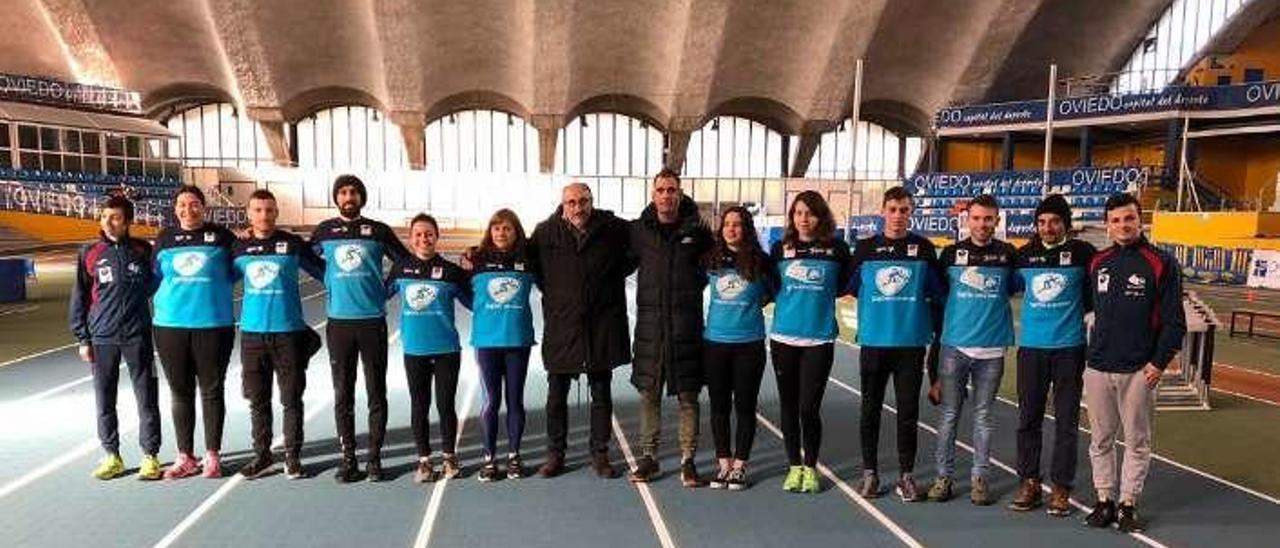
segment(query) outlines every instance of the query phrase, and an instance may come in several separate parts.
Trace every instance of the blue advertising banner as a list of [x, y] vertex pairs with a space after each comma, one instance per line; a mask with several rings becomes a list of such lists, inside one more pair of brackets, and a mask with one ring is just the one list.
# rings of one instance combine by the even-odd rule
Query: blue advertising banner
[[[1055, 100], [1055, 121], [1135, 114], [1177, 111], [1221, 111], [1269, 107], [1280, 107], [1280, 81], [1223, 86], [1172, 86], [1158, 91], [1121, 95], [1100, 95], [1066, 98]], [[1047, 100], [1026, 101], [962, 106], [940, 109], [934, 122], [938, 128], [958, 128], [1043, 122], [1047, 116]]]
[[[1043, 173], [1039, 171], [1001, 171], [997, 172], [950, 172], [917, 174], [904, 180], [904, 188], [916, 196], [932, 196], [956, 194], [970, 196], [985, 193], [1001, 195], [1037, 195], [1043, 192]], [[1133, 167], [1085, 168], [1049, 171], [1049, 182], [1051, 186], [1070, 185], [1074, 187], [1086, 186], [1121, 187], [1127, 189], [1132, 186], [1145, 184], [1150, 176], [1150, 167]], [[1112, 189], [1098, 192], [1111, 193]]]

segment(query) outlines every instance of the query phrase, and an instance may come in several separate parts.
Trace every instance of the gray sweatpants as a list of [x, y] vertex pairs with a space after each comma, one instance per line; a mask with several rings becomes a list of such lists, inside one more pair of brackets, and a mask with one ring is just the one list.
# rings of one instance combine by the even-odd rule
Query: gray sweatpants
[[1115, 450], [1117, 435], [1123, 430], [1124, 451], [1119, 490], [1120, 499], [1136, 502], [1142, 492], [1150, 461], [1152, 442], [1151, 422], [1154, 409], [1155, 390], [1148, 387], [1141, 369], [1134, 373], [1109, 373], [1086, 367], [1084, 374], [1084, 400], [1087, 406], [1091, 433], [1089, 450], [1094, 485], [1100, 497], [1115, 501], [1116, 489], [1116, 463]]

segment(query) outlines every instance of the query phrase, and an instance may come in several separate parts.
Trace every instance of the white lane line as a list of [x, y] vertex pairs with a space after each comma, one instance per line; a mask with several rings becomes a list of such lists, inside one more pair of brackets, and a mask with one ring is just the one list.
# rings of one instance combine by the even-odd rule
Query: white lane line
[[[1154, 548], [1168, 548], [1167, 546], [1141, 533], [1129, 533], [1132, 537]], [[859, 398], [863, 397], [862, 392], [835, 378], [828, 378], [831, 383], [853, 394]], [[1015, 469], [996, 458], [989, 456], [990, 463], [1016, 477], [1017, 473]], [[937, 436], [938, 432], [935, 428], [921, 421], [917, 421], [918, 427]], [[957, 438], [955, 444], [970, 453], [975, 453], [974, 447], [961, 441]], [[1070, 500], [1072, 505], [1083, 511], [1089, 511], [1090, 508], [1073, 498]], [[897, 415], [897, 409], [893, 406], [884, 403], [881, 407]], [[1047, 484], [1041, 487], [1046, 492], [1051, 491]]]
[[[1240, 491], [1280, 506], [1280, 499], [1266, 494], [1248, 487], [1243, 486], [1210, 473], [1176, 461], [1152, 451], [1150, 456], [1154, 459], [1184, 471]], [[1016, 409], [1020, 406], [1016, 402], [1001, 396], [997, 396], [997, 400]], [[858, 350], [859, 345], [848, 343], [840, 339], [839, 343]], [[1083, 426], [1078, 426], [1079, 431], [1088, 434], [1092, 433]], [[1052, 413], [1045, 413], [1046, 418], [1057, 421]], [[1117, 441], [1117, 445], [1124, 446], [1123, 442]]]
[[[656, 500], [648, 484], [643, 482], [631, 484], [636, 487], [645, 507], [661, 546], [665, 548], [675, 548], [676, 545], [657, 504]], [[616, 415], [611, 416], [613, 432], [618, 441], [619, 446], [629, 466], [634, 469], [636, 465], [636, 461]]]
[[[913, 548], [923, 548], [923, 544], [912, 536], [903, 528], [872, 504], [862, 497], [850, 486], [835, 474], [829, 467], [819, 462], [815, 468], [830, 481], [849, 499], [864, 511], [868, 513], [893, 534], [904, 544]], [[759, 422], [780, 439], [784, 437], [782, 431], [757, 411], [756, 417]]]
[[[164, 537], [153, 546], [156, 548], [167, 548], [175, 542], [215, 505], [226, 496], [235, 488], [245, 481], [245, 477], [236, 472], [232, 478], [224, 482], [221, 486], [190, 513]], [[328, 408], [333, 401], [332, 395], [331, 395], [318, 405], [312, 405], [304, 417], [303, 424], [309, 422], [313, 419], [322, 411]], [[283, 432], [276, 435], [272, 442], [272, 449], [279, 448], [283, 443]]]
[[[16, 358], [0, 363], [0, 368], [19, 363], [28, 360], [78, 346], [79, 342], [73, 342], [67, 344], [39, 351]], [[303, 298], [302, 300], [306, 301], [326, 292], [322, 290], [318, 292]], [[237, 302], [241, 300], [243, 296], [238, 296], [234, 298], [233, 302]], [[305, 280], [299, 283], [301, 284], [309, 283]]]
[[1226, 363], [1214, 361], [1214, 368], [1224, 368], [1243, 372], [1249, 374], [1262, 376], [1280, 379], [1280, 374], [1271, 373], [1243, 367], [1231, 365]]
[[1264, 399], [1259, 397], [1233, 391], [1210, 386], [1212, 391], [1244, 399], [1271, 406], [1280, 407], [1280, 402]]
[[[94, 451], [100, 449], [100, 442], [95, 434], [90, 439], [42, 466], [0, 487], [0, 500], [25, 486]], [[133, 433], [140, 425], [135, 417], [128, 421], [121, 423], [118, 427], [118, 436], [122, 438]], [[162, 391], [158, 405], [164, 406], [169, 399], [169, 391]], [[327, 320], [311, 326], [318, 329], [326, 324]], [[240, 366], [238, 365], [228, 370], [228, 374], [239, 370]]]
[[[413, 548], [424, 548], [428, 546], [443, 503], [446, 488], [451, 480], [447, 478], [441, 478], [435, 482], [423, 515], [423, 519], [413, 544]], [[480, 382], [479, 377], [473, 374], [469, 380], [469, 388], [463, 406], [463, 417], [457, 433], [457, 441], [461, 441]], [[466, 371], [470, 372], [475, 371], [478, 367], [466, 367]], [[473, 355], [474, 351], [468, 354]]]
[[[92, 375], [90, 374], [75, 380], [27, 397], [14, 401], [7, 405], [18, 406], [35, 402], [92, 380]], [[322, 290], [302, 298], [304, 302], [322, 295], [327, 292]], [[47, 353], [63, 349], [68, 347], [61, 347], [53, 349], [44, 352]], [[68, 346], [77, 346], [78, 343], [73, 343]], [[156, 358], [158, 364], [158, 353]], [[240, 322], [236, 322], [237, 327]], [[35, 355], [27, 357], [35, 357]], [[79, 359], [78, 355], [75, 359]]]
[[40, 307], [37, 305], [28, 305], [12, 308], [6, 310], [0, 311], [0, 317], [5, 316], [12, 314], [24, 313], [37, 310]]
[[78, 346], [78, 341], [70, 343], [29, 354], [0, 363], [0, 368], [53, 353], [57, 352]]

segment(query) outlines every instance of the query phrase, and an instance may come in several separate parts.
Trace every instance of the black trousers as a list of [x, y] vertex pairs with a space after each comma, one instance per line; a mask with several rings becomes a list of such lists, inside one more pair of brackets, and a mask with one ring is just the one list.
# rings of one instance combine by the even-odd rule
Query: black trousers
[[883, 406], [889, 381], [892, 376], [895, 391], [897, 447], [900, 473], [909, 473], [913, 471], [917, 453], [917, 426], [920, 394], [923, 378], [925, 347], [880, 348], [862, 346], [860, 352], [860, 377], [863, 393], [861, 404], [860, 434], [864, 470], [878, 470], [878, 446]]
[[[815, 466], [819, 456], [822, 434], [821, 406], [834, 358], [834, 344], [830, 343], [808, 347], [793, 346], [776, 341], [770, 341], [770, 349], [776, 377], [781, 409], [781, 423], [789, 465]], [[801, 449], [802, 445], [804, 450], [802, 459]]]
[[354, 395], [358, 362], [363, 362], [364, 377], [368, 410], [368, 458], [379, 459], [387, 424], [386, 374], [387, 370], [388, 335], [385, 321], [382, 317], [364, 320], [330, 320], [326, 327], [326, 332], [333, 386], [335, 394], [334, 407], [336, 427], [340, 447], [345, 455], [353, 455], [356, 449], [354, 422]]
[[1020, 348], [1017, 355], [1019, 408], [1020, 416], [1017, 434], [1017, 467], [1020, 478], [1039, 479], [1042, 443], [1042, 427], [1048, 396], [1052, 392], [1055, 421], [1055, 432], [1050, 474], [1051, 481], [1055, 484], [1069, 489], [1073, 487], [1077, 461], [1079, 410], [1083, 385], [1082, 377], [1085, 366], [1085, 347], [1080, 346], [1062, 349], [1044, 349]]
[[[744, 343], [720, 343], [704, 340], [704, 365], [711, 410], [711, 426], [717, 459], [733, 458], [744, 461], [749, 460], [757, 426], [755, 414], [766, 358], [764, 340]], [[736, 427], [731, 438], [731, 414], [736, 420]]]
[[273, 376], [278, 384], [283, 412], [284, 445], [286, 452], [297, 455], [303, 443], [303, 395], [306, 385], [306, 370], [308, 358], [305, 347], [306, 343], [304, 332], [270, 333], [241, 332], [242, 394], [249, 402], [251, 417], [253, 449], [258, 454], [270, 453], [273, 416], [272, 406]]
[[140, 342], [126, 345], [93, 345], [94, 359], [92, 369], [96, 403], [98, 436], [103, 449], [108, 453], [117, 454], [119, 450], [118, 417], [116, 407], [121, 359], [127, 362], [140, 422], [139, 443], [144, 454], [154, 455], [158, 453], [161, 443], [160, 413], [158, 407], [158, 385], [150, 337], [144, 336]]
[[[612, 403], [611, 390], [612, 370], [587, 373], [591, 399], [589, 442], [592, 454], [607, 454], [611, 437]], [[568, 395], [571, 382], [578, 378], [580, 374], [548, 373], [548, 391], [546, 407], [548, 442], [548, 452], [563, 455], [567, 447], [568, 419]]]
[[411, 399], [411, 427], [419, 457], [430, 456], [432, 452], [430, 441], [430, 413], [433, 378], [436, 400], [436, 408], [440, 420], [441, 438], [444, 454], [450, 454], [456, 451], [458, 420], [455, 403], [460, 369], [460, 352], [426, 356], [404, 355], [404, 363]]
[[192, 329], [161, 327], [155, 328], [155, 343], [172, 395], [171, 405], [177, 446], [180, 453], [190, 454], [194, 453], [195, 401], [197, 386], [199, 393], [206, 451], [220, 451], [225, 417], [225, 378], [234, 344], [235, 332], [233, 327]]

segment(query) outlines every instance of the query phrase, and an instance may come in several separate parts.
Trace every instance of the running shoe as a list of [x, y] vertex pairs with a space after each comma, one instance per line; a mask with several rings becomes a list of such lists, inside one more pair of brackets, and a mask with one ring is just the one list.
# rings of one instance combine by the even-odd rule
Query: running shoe
[[820, 483], [815, 467], [804, 466], [803, 469], [801, 483], [801, 492], [815, 494], [820, 492]]
[[93, 477], [102, 480], [108, 480], [117, 478], [125, 474], [125, 467], [122, 458], [117, 454], [112, 453], [103, 456], [99, 463], [92, 473]]
[[930, 501], [937, 502], [944, 502], [950, 499], [953, 495], [953, 483], [950, 478], [940, 477], [934, 480], [928, 492], [927, 496]]
[[268, 475], [274, 471], [274, 466], [275, 460], [272, 454], [270, 452], [257, 455], [239, 469], [238, 473], [247, 480], [254, 480]]
[[802, 466], [789, 466], [788, 473], [784, 480], [783, 489], [788, 492], [800, 492], [804, 473]]
[[181, 479], [194, 476], [200, 473], [200, 465], [193, 455], [186, 453], [179, 453], [172, 464], [165, 470], [163, 475], [164, 479], [171, 480]]
[[749, 485], [745, 468], [733, 468], [729, 473], [726, 481], [728, 491], [738, 491], [746, 489]]
[[220, 463], [220, 455], [218, 451], [212, 450], [208, 450], [203, 461], [203, 478], [213, 479], [222, 478], [222, 473]]

